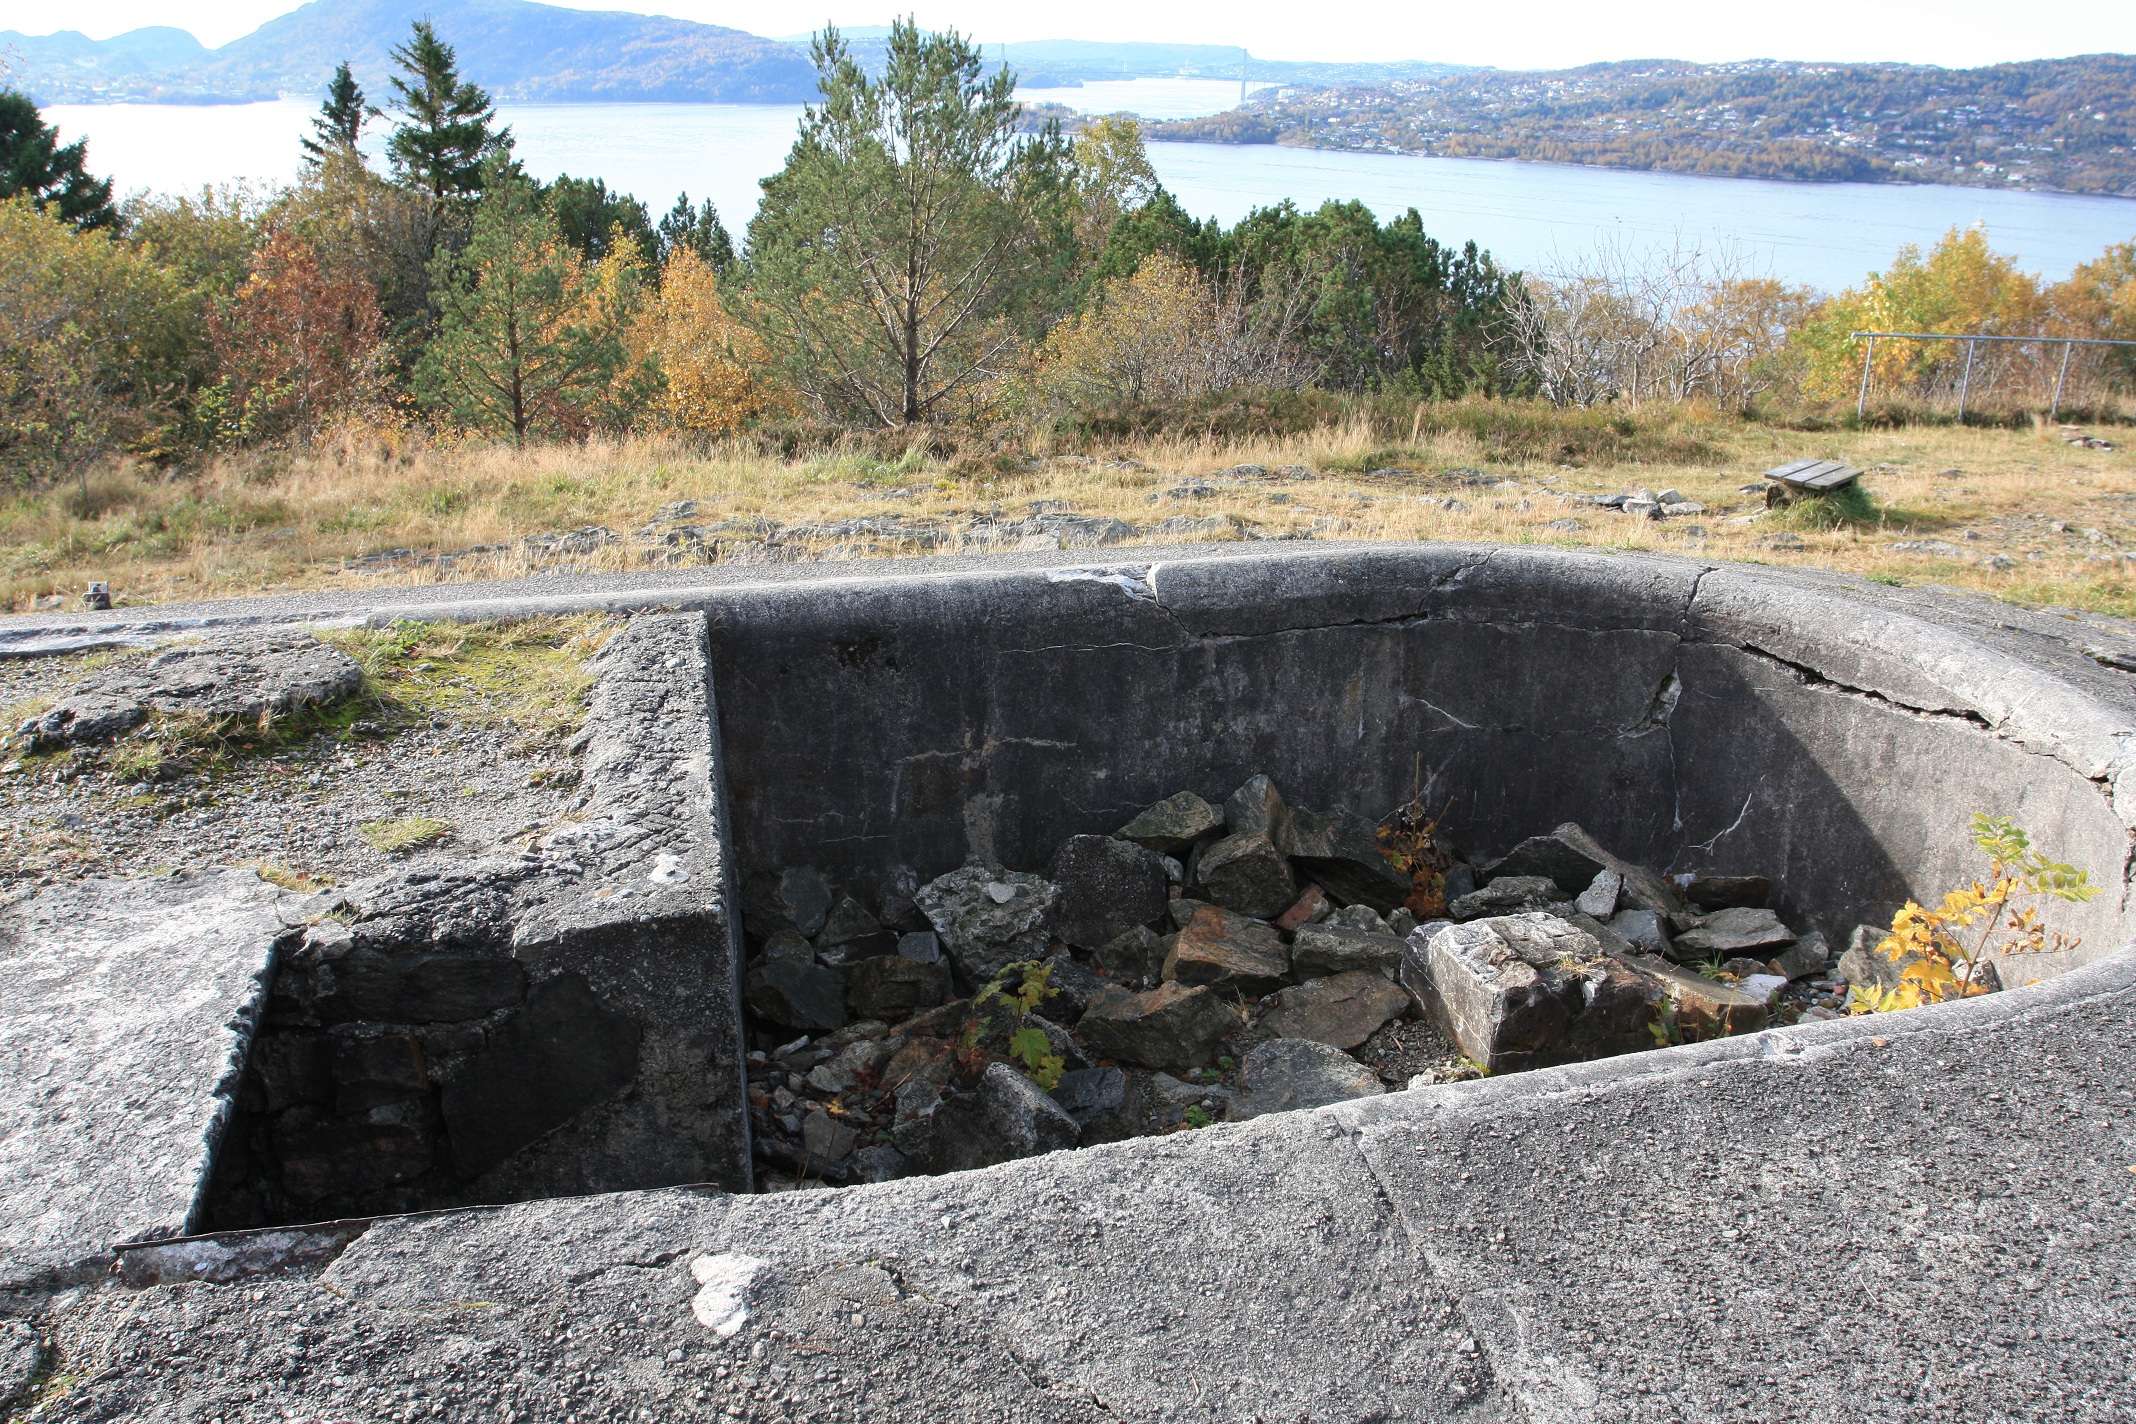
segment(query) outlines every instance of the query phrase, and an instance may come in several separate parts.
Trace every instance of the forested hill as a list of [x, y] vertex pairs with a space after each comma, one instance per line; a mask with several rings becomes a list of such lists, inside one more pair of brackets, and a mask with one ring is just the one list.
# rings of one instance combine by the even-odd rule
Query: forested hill
[[1801, 180], [1930, 182], [2136, 196], [2136, 57], [2108, 54], [1957, 70], [1921, 66], [1819, 64], [1760, 61], [1712, 66], [1666, 61], [1621, 62], [1553, 72], [1482, 71], [1369, 85], [1287, 85], [1226, 114], [1154, 126], [1152, 138], [1227, 143], [1261, 143], [1471, 157], [1510, 158], [1732, 176]]
[[318, 92], [341, 60], [348, 59], [368, 92], [384, 97], [391, 47], [406, 40], [412, 21], [427, 18], [455, 45], [464, 74], [499, 98], [533, 101], [803, 102], [816, 96], [813, 67], [795, 47], [741, 31], [664, 17], [570, 9], [522, 0], [314, 0], [219, 49], [206, 50], [179, 30], [139, 31], [99, 43], [70, 32], [38, 37], [0, 32], [0, 51], [10, 62], [8, 81], [44, 103], [133, 101], [230, 102]]

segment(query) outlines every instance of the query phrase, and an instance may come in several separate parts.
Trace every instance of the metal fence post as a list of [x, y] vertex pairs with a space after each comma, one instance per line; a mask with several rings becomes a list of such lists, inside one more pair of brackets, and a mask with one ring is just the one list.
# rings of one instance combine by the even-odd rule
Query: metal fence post
[[1867, 395], [1869, 391], [1876, 338], [1870, 335], [1867, 342], [1860, 395], [1858, 402], [1857, 418], [1858, 424], [1865, 419]]
[[2060, 366], [2050, 413], [2050, 421], [2058, 418], [2060, 401], [2063, 397], [2067, 375], [2074, 347], [2074, 341], [2065, 341], [2065, 350]]
[[1967, 343], [1966, 361], [1962, 378], [1957, 411], [1957, 421], [1961, 426], [1964, 421], [1971, 377], [1974, 364], [1974, 356], [1977, 349], [1977, 342], [1969, 339]]

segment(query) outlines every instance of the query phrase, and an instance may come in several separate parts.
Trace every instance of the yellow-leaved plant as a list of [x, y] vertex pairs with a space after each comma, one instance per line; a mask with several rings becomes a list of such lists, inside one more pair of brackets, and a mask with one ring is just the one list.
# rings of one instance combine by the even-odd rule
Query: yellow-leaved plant
[[2046, 929], [2035, 902], [2049, 898], [2082, 904], [2101, 893], [2083, 870], [2051, 860], [2032, 848], [2028, 835], [2010, 818], [1974, 815], [1972, 837], [1991, 863], [1987, 879], [1948, 893], [1939, 907], [1931, 909], [1910, 900], [1893, 918], [1892, 931], [1876, 946], [1879, 954], [1902, 967], [1898, 984], [1890, 989], [1858, 984], [1849, 991], [1849, 1013], [1864, 1014], [1910, 1008], [1989, 992], [1986, 971], [1998, 959], [2074, 948], [2077, 940]]

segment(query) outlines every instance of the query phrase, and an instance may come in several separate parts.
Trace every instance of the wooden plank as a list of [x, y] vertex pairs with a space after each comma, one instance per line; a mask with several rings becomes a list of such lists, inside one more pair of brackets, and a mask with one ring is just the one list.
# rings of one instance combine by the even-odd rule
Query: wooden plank
[[1835, 463], [1830, 468], [1806, 475], [1799, 480], [1803, 488], [1819, 492], [1828, 492], [1842, 487], [1860, 477], [1861, 471], [1853, 467]]
[[1768, 471], [1766, 477], [1806, 491], [1822, 493], [1841, 487], [1859, 477], [1861, 471], [1837, 461], [1804, 458]]

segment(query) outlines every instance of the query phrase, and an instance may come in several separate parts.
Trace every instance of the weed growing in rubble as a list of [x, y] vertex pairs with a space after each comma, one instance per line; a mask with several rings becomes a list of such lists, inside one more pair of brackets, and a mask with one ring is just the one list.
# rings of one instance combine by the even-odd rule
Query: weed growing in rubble
[[2014, 956], [2075, 948], [2076, 939], [2048, 931], [2033, 903], [2046, 897], [2081, 904], [2101, 893], [2082, 869], [2050, 860], [2031, 847], [2028, 835], [2009, 818], [1974, 815], [1972, 837], [1991, 863], [1987, 880], [1947, 893], [1941, 906], [1930, 910], [1910, 900], [1893, 918], [1892, 931], [1877, 945], [1877, 953], [1903, 967], [1899, 983], [1889, 991], [1859, 984], [1850, 991], [1849, 1012], [1857, 1014], [1890, 1011], [1988, 993], [1987, 970], [1994, 961]]
[[[1021, 960], [1004, 967], [971, 1001], [975, 1011], [996, 1000], [1010, 1008], [1018, 1018], [1031, 1013], [1047, 998], [1060, 992], [1050, 986], [1051, 965]], [[1049, 1092], [1057, 1087], [1065, 1071], [1065, 1057], [1052, 1051], [1052, 1043], [1042, 1029], [1025, 1025], [1010, 1032], [1007, 1051], [1022, 1067], [1025, 1074], [1041, 1089]], [[989, 1027], [986, 1018], [977, 1018], [966, 1025], [967, 1046], [973, 1049]], [[1017, 981], [1015, 989], [1009, 987], [1012, 980]]]

